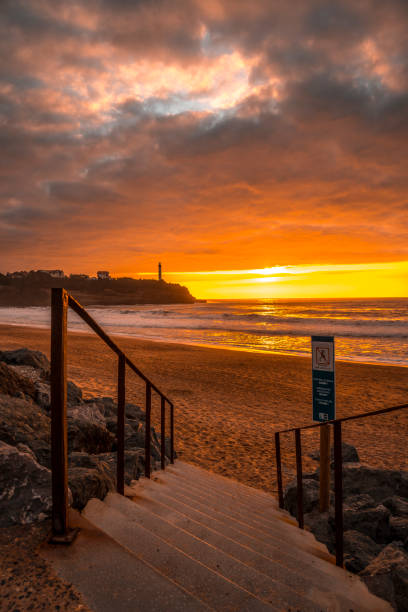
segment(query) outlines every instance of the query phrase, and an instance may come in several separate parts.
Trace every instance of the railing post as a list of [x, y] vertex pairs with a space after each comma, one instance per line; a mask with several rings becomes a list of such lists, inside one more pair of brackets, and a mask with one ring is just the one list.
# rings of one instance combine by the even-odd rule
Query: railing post
[[68, 294], [61, 288], [52, 288], [51, 305], [51, 459], [52, 481], [52, 534], [49, 542], [56, 543], [70, 543], [76, 535], [77, 530], [70, 530], [68, 526], [68, 445], [66, 411], [67, 393], [66, 354], [67, 324]]
[[275, 443], [276, 459], [277, 479], [278, 491], [279, 507], [282, 508], [284, 507], [283, 493], [282, 480], [281, 461], [280, 440], [280, 436], [279, 432], [275, 432]]
[[302, 462], [301, 439], [301, 433], [299, 427], [295, 431], [296, 457], [297, 481], [297, 502], [298, 524], [299, 528], [304, 529], [303, 504], [303, 494], [302, 471]]
[[174, 465], [174, 405], [170, 403], [170, 463]]
[[145, 423], [145, 477], [150, 479], [151, 467], [151, 459], [150, 455], [151, 439], [151, 385], [148, 381], [146, 384], [146, 390]]
[[330, 500], [330, 425], [324, 423], [320, 428], [320, 467], [319, 490], [319, 511], [322, 513], [329, 510]]
[[118, 358], [118, 375], [117, 398], [117, 492], [122, 495], [124, 495], [124, 482], [125, 460], [125, 444], [124, 440], [125, 434], [125, 367], [126, 363], [124, 354], [120, 354]]
[[161, 396], [161, 469], [164, 470], [165, 468], [165, 400], [163, 396]]
[[335, 502], [335, 535], [336, 557], [336, 565], [343, 568], [343, 494], [342, 471], [342, 438], [341, 421], [334, 421], [334, 468]]

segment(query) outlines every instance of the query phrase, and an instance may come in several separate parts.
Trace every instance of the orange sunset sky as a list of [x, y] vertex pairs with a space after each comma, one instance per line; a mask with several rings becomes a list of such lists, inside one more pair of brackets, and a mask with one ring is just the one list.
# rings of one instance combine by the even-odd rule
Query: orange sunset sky
[[185, 283], [196, 297], [210, 298], [392, 296], [408, 296], [408, 4], [406, 0], [292, 0], [288, 2], [250, 0], [6, 0], [1, 3], [0, 30], [0, 137], [2, 142], [0, 196], [0, 272], [42, 268], [62, 268], [67, 273], [107, 269], [114, 275], [145, 277], [155, 274], [160, 260], [166, 281]]

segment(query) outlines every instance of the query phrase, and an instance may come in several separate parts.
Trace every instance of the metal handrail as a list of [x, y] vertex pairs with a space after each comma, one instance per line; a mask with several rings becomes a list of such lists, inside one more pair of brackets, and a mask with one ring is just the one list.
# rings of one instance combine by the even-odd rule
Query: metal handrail
[[118, 356], [117, 415], [117, 492], [124, 495], [125, 416], [125, 404], [126, 398], [125, 383], [126, 365], [146, 383], [145, 424], [145, 477], [150, 478], [151, 468], [150, 460], [151, 432], [151, 391], [155, 391], [161, 398], [161, 469], [165, 469], [165, 411], [167, 402], [170, 408], [170, 462], [174, 464], [174, 403], [149, 380], [89, 314], [78, 301], [62, 288], [52, 288], [51, 307], [51, 459], [52, 481], [52, 542], [70, 543], [76, 535], [76, 530], [70, 530], [68, 524], [68, 455], [66, 407], [67, 399], [66, 350], [67, 328], [67, 311], [70, 306], [84, 321]]
[[343, 486], [342, 463], [342, 423], [348, 421], [385, 414], [399, 410], [408, 408], [408, 404], [401, 404], [403, 405], [394, 406], [377, 410], [314, 424], [291, 428], [286, 429], [275, 432], [275, 443], [277, 478], [279, 507], [284, 508], [280, 440], [280, 434], [294, 432], [295, 436], [296, 458], [297, 492], [297, 516], [299, 528], [304, 528], [302, 468], [301, 431], [317, 428], [329, 425], [333, 425], [334, 438], [334, 478], [335, 500], [335, 537], [336, 565], [343, 567]]

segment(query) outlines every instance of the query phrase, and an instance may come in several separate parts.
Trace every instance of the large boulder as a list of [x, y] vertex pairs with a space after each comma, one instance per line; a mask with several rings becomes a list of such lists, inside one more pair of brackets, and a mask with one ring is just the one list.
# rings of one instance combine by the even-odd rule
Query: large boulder
[[[356, 449], [353, 445], [343, 442], [342, 443], [342, 457], [343, 463], [348, 463], [350, 462], [355, 463], [359, 463], [360, 459], [358, 453]], [[320, 461], [320, 449], [309, 454], [311, 458], [317, 461]], [[332, 463], [334, 459], [334, 448], [332, 444], [331, 449], [330, 458]]]
[[26, 524], [43, 520], [50, 516], [52, 506], [51, 493], [51, 474], [49, 470], [41, 465], [34, 459], [32, 454], [0, 441], [0, 528], [14, 524]]
[[10, 365], [29, 366], [45, 371], [50, 371], [50, 363], [47, 357], [42, 352], [33, 350], [26, 348], [21, 348], [14, 350], [0, 351], [0, 361], [4, 362]]
[[379, 545], [367, 535], [355, 530], [348, 530], [344, 532], [343, 545], [344, 543], [344, 565], [346, 569], [355, 573], [358, 573], [362, 570], [378, 555], [381, 550], [381, 546]]
[[408, 498], [408, 472], [404, 471], [375, 468], [360, 464], [346, 463], [343, 467], [343, 489], [345, 497], [361, 494], [367, 494], [371, 496], [375, 502], [380, 503], [387, 497], [396, 495], [404, 498]]
[[5, 363], [0, 361], [0, 393], [14, 397], [26, 398], [36, 399], [36, 390], [34, 385], [31, 380], [21, 376], [11, 368], [6, 365]]
[[117, 405], [113, 398], [109, 397], [92, 397], [84, 400], [85, 404], [91, 405], [98, 409], [101, 414], [106, 418], [116, 418], [117, 414]]
[[72, 493], [72, 506], [77, 509], [81, 510], [91, 498], [97, 498], [103, 500], [109, 490], [114, 490], [114, 482], [108, 473], [98, 467], [94, 468], [73, 467], [69, 470], [68, 477], [69, 486]]
[[[305, 514], [312, 512], [319, 502], [319, 484], [316, 480], [304, 478], [303, 481], [303, 510]], [[294, 516], [298, 519], [297, 510], [297, 481], [293, 480], [286, 486], [284, 493], [284, 508], [290, 512]]]
[[8, 444], [15, 446], [19, 443], [25, 444], [34, 452], [38, 462], [45, 467], [50, 467], [50, 419], [37, 405], [30, 401], [5, 395], [0, 395], [0, 439]]
[[[145, 448], [145, 434], [146, 430], [144, 422], [139, 422], [136, 427], [131, 427], [131, 433], [125, 433], [125, 448], [133, 450], [136, 449]], [[160, 446], [154, 428], [151, 428], [151, 443], [150, 441], [151, 455], [154, 460], [160, 460], [161, 455]]]
[[401, 543], [394, 542], [383, 549], [380, 553], [360, 574], [361, 577], [367, 585], [370, 590], [377, 596], [387, 600], [392, 604], [394, 608], [402, 612], [408, 611], [408, 554]]
[[382, 501], [383, 505], [387, 507], [394, 516], [404, 517], [408, 517], [408, 500], [402, 498], [396, 495], [387, 498]]
[[[377, 505], [373, 499], [367, 494], [361, 494], [347, 498], [343, 505], [343, 521], [345, 530], [354, 530], [365, 534], [378, 543], [386, 543], [389, 539], [390, 530], [389, 521], [390, 512], [386, 507], [381, 504]], [[330, 519], [334, 529], [334, 508], [330, 513]]]
[[404, 541], [408, 539], [408, 518], [406, 517], [391, 516], [389, 520], [390, 528], [390, 539], [394, 541]]
[[325, 544], [327, 547], [330, 553], [334, 554], [335, 550], [335, 535], [333, 527], [329, 519], [329, 512], [320, 513], [318, 505], [317, 503], [315, 507], [311, 512], [304, 514], [304, 522], [307, 528], [312, 531], [317, 540]]
[[82, 403], [82, 389], [72, 381], [68, 380], [67, 383], [67, 404], [70, 406], [74, 406]]
[[[73, 452], [69, 457], [69, 465], [76, 467], [99, 469], [108, 475], [112, 482], [116, 484], [117, 457], [117, 453], [115, 452], [90, 455], [83, 453]], [[143, 472], [144, 466], [144, 449], [136, 450], [125, 450], [125, 483], [129, 485], [132, 480], [137, 480]]]
[[92, 404], [83, 404], [78, 406], [67, 408], [68, 438], [68, 453], [76, 451], [94, 454], [111, 451], [114, 440], [114, 435], [108, 430], [103, 416], [97, 407]]

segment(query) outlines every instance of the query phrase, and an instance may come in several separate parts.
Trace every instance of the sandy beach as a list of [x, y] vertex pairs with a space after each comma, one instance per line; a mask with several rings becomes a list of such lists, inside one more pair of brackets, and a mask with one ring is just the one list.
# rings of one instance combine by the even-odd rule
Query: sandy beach
[[[307, 358], [200, 347], [147, 341], [118, 336], [116, 340], [138, 367], [148, 376], [175, 402], [176, 449], [180, 457], [203, 467], [271, 492], [275, 492], [274, 431], [311, 423], [311, 363]], [[338, 362], [336, 367], [337, 417], [408, 402], [408, 369], [403, 367]], [[344, 440], [356, 445], [362, 461], [378, 466], [407, 469], [406, 436], [408, 429], [408, 410], [351, 423], [344, 425]], [[84, 389], [85, 395], [116, 395], [116, 357], [95, 335], [68, 333], [68, 376]], [[45, 329], [0, 325], [0, 350], [25, 346], [42, 351], [49, 355], [49, 331]], [[285, 480], [294, 475], [294, 451], [293, 436], [289, 434], [282, 439], [283, 467]], [[127, 376], [127, 399], [144, 406], [144, 386], [130, 370]], [[319, 433], [314, 430], [303, 434], [304, 471], [316, 466], [308, 456], [308, 452], [318, 447]], [[153, 421], [158, 424], [159, 402], [153, 393]]]
[[[274, 435], [275, 430], [311, 423], [311, 363], [307, 358], [171, 344], [117, 337], [116, 341], [128, 354], [139, 368], [147, 375], [175, 402], [176, 449], [180, 458], [250, 485], [276, 493]], [[88, 610], [86, 604], [73, 588], [56, 577], [53, 570], [36, 552], [37, 546], [45, 537], [50, 524], [47, 520], [36, 529], [28, 526], [0, 530], [0, 547], [3, 551], [0, 569], [5, 578], [6, 591], [0, 600], [0, 610]], [[342, 416], [408, 402], [408, 368], [337, 362], [337, 415]], [[349, 423], [344, 428], [344, 439], [356, 445], [362, 461], [373, 465], [407, 470], [406, 439], [408, 428], [408, 410], [390, 415]], [[86, 395], [116, 395], [116, 357], [95, 335], [68, 333], [68, 376], [81, 386]], [[0, 350], [26, 346], [49, 354], [50, 337], [47, 329], [0, 325]], [[293, 435], [286, 435], [282, 440], [284, 484], [295, 475]], [[315, 429], [302, 435], [304, 470], [314, 469], [317, 465], [307, 456], [310, 451], [318, 448], [319, 434]], [[127, 375], [127, 399], [144, 406], [144, 386], [130, 371]], [[158, 426], [159, 402], [153, 393], [153, 424]]]

